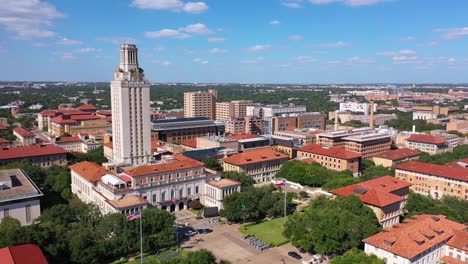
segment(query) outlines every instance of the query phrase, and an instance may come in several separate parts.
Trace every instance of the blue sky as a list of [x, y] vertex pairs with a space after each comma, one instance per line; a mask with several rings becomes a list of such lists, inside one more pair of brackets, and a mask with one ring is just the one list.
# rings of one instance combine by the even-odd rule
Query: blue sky
[[137, 43], [140, 51], [140, 64], [149, 80], [159, 82], [253, 82], [284, 83], [339, 83], [392, 82], [418, 83], [431, 82], [468, 82], [468, 1], [464, 0], [220, 0], [193, 1], [176, 0], [0, 0], [0, 80], [91, 81], [111, 81], [114, 69], [118, 66], [119, 42]]

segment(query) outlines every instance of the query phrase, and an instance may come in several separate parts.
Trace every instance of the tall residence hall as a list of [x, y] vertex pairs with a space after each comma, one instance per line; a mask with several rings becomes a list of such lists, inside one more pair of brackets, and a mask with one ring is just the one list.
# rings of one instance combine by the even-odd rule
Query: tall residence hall
[[440, 165], [427, 163], [416, 161], [412, 161], [395, 166], [395, 174], [396, 178], [409, 182], [413, 184], [411, 188], [414, 192], [429, 196], [435, 199], [440, 199], [445, 196], [453, 196], [464, 200], [468, 200], [468, 168], [454, 167], [447, 165]]
[[211, 120], [215, 120], [216, 116], [216, 102], [218, 95], [217, 90], [212, 89], [207, 91], [188, 92], [184, 93], [184, 118], [199, 117], [205, 117]]
[[467, 226], [447, 219], [444, 215], [416, 215], [378, 233], [363, 240], [365, 253], [369, 255], [373, 254], [387, 263], [398, 264], [436, 264], [440, 263], [457, 264], [468, 263], [468, 258], [467, 243], [468, 239]]
[[222, 161], [224, 171], [230, 171], [243, 172], [250, 176], [258, 182], [267, 182], [271, 181], [279, 170], [282, 164], [288, 160], [289, 156], [275, 150], [268, 148], [263, 149], [257, 149], [236, 154], [226, 158]]
[[40, 216], [40, 199], [43, 195], [41, 191], [29, 177], [25, 172], [20, 169], [5, 169], [0, 171], [0, 223], [4, 217], [11, 217], [16, 219], [23, 225], [31, 225], [34, 219]]
[[44, 144], [42, 145], [25, 146], [19, 147], [15, 147], [7, 148], [9, 147], [0, 148], [0, 166], [6, 165], [10, 163], [19, 162], [26, 160], [30, 161], [34, 165], [42, 167], [47, 167], [55, 165], [58, 166], [63, 166], [67, 164], [67, 151], [59, 147], [49, 144]]
[[326, 146], [331, 146], [343, 148], [347, 150], [359, 153], [365, 158], [370, 158], [388, 151], [391, 147], [391, 136], [383, 130], [367, 127], [362, 128], [346, 129], [344, 130], [328, 131], [318, 134], [318, 144]]
[[327, 147], [316, 144], [311, 144], [297, 149], [297, 157], [308, 157], [313, 159], [317, 162], [329, 169], [337, 171], [343, 171], [347, 170], [351, 171], [354, 175], [358, 175], [362, 156], [361, 154], [341, 148], [335, 147]]
[[440, 137], [432, 135], [424, 134], [413, 134], [408, 138], [406, 140], [407, 148], [413, 149], [428, 153], [428, 154], [433, 155], [452, 151], [452, 148], [450, 148], [446, 140]]
[[188, 203], [192, 200], [198, 199], [202, 196], [205, 182], [210, 181], [219, 176], [205, 170], [204, 164], [181, 155], [174, 154], [173, 156], [165, 156], [161, 163], [150, 164], [127, 168], [120, 173], [116, 173], [94, 163], [85, 161], [70, 166], [72, 181], [72, 193], [76, 194], [82, 201], [96, 204], [103, 214], [119, 212], [129, 214], [151, 205], [172, 212], [188, 208]]
[[385, 228], [390, 227], [399, 222], [399, 218], [403, 215], [403, 209], [409, 196], [409, 188], [412, 184], [395, 178], [391, 176], [385, 176], [374, 179], [329, 191], [335, 195], [347, 197], [351, 195], [356, 195], [365, 204], [373, 210], [381, 226]]

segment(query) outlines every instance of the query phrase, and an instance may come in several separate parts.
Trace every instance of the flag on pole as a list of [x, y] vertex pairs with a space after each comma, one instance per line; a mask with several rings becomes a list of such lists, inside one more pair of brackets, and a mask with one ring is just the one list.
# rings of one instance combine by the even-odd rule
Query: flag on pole
[[285, 186], [286, 184], [286, 180], [281, 180], [283, 181], [277, 182], [273, 185], [275, 186]]
[[136, 212], [136, 213], [128, 215], [127, 217], [127, 221], [132, 221], [138, 219], [142, 218], [141, 217], [140, 212]]

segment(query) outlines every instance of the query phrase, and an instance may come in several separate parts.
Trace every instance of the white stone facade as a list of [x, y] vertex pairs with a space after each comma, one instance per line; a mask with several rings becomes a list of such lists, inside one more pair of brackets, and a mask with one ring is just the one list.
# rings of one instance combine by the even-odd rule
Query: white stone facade
[[136, 45], [123, 44], [121, 48], [120, 53], [120, 67], [116, 70], [114, 79], [111, 83], [111, 92], [112, 114], [113, 119], [112, 123], [113, 143], [113, 162], [119, 164], [129, 164], [136, 165], [145, 164], [149, 162], [151, 155], [151, 138], [150, 134], [151, 130], [150, 115], [150, 83], [145, 80], [141, 69], [138, 65], [138, 57]]

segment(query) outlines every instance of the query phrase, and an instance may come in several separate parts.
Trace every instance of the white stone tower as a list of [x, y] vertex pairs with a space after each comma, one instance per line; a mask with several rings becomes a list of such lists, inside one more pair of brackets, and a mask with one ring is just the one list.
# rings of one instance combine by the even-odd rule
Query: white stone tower
[[114, 79], [111, 83], [112, 123], [113, 147], [113, 162], [119, 165], [141, 165], [149, 162], [151, 155], [151, 143], [150, 102], [150, 83], [144, 79], [144, 75], [143, 71], [138, 64], [138, 50], [135, 45], [127, 44], [122, 44], [120, 51], [120, 66], [115, 70]]

